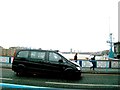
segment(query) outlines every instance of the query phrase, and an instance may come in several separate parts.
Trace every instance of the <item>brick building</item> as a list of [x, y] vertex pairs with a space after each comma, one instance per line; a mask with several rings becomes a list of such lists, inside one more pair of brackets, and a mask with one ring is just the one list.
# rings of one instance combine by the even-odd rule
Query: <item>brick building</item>
[[15, 51], [18, 50], [22, 49], [26, 49], [26, 47], [11, 47], [8, 49], [6, 49], [0, 46], [0, 56], [13, 56]]

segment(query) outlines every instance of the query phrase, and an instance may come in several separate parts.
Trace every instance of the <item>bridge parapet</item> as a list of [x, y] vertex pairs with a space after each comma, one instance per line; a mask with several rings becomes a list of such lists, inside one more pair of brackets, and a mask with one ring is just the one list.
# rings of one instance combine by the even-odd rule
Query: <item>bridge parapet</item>
[[[96, 68], [119, 68], [120, 70], [120, 60], [96, 60]], [[12, 64], [13, 58], [14, 57], [6, 57], [0, 56], [0, 63]], [[83, 60], [81, 59], [76, 62], [81, 65], [83, 67], [91, 67], [91, 62], [88, 60]]]

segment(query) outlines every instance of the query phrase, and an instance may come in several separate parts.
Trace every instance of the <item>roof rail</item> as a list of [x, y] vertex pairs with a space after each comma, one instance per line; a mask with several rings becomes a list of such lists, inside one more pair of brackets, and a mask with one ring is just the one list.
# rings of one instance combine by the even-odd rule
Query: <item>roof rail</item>
[[59, 52], [59, 50], [58, 50], [54, 50], [52, 51]]

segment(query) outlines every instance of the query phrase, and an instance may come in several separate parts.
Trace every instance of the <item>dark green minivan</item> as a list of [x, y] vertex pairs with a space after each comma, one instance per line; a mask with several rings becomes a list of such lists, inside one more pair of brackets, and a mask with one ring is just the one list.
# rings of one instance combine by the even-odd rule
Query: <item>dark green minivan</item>
[[71, 61], [67, 59], [61, 54], [57, 51], [47, 50], [30, 50], [26, 49], [24, 50], [20, 50], [15, 53], [12, 65], [12, 70], [18, 75], [22, 75], [26, 73], [41, 74], [43, 73], [49, 75], [47, 74], [58, 75], [56, 74], [61, 75], [68, 77], [77, 77], [77, 78], [81, 77], [81, 66], [76, 63]]

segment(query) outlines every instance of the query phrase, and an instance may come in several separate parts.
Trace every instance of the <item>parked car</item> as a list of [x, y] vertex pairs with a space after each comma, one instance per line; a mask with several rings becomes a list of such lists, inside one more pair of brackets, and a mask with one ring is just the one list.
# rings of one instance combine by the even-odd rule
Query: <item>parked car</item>
[[48, 75], [48, 74], [57, 75], [62, 75], [68, 77], [75, 77], [79, 78], [81, 75], [81, 66], [74, 62], [74, 63], [67, 59], [58, 52], [57, 51], [47, 50], [31, 50], [25, 49], [27, 50], [20, 50], [15, 53], [12, 65], [12, 69], [15, 73], [16, 71], [16, 75], [22, 75], [28, 73], [36, 74], [40, 74], [44, 73]]

